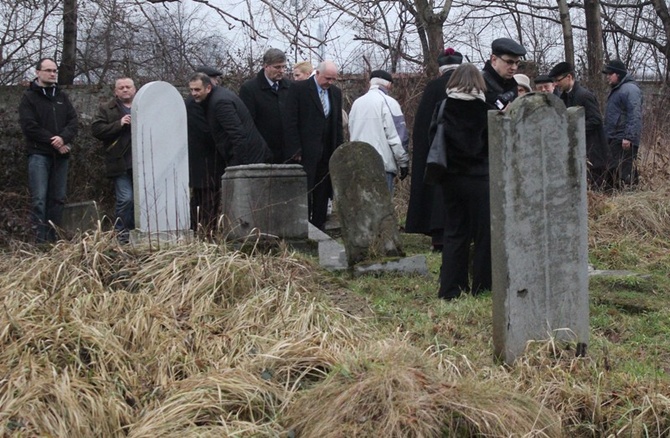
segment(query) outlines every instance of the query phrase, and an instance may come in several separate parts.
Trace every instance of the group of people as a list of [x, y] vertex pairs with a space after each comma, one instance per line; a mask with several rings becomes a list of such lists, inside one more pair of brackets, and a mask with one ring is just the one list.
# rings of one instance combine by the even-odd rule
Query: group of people
[[[438, 297], [449, 300], [465, 292], [478, 293], [491, 289], [491, 251], [487, 114], [489, 110], [506, 110], [511, 101], [532, 91], [530, 77], [516, 72], [527, 50], [509, 37], [493, 40], [490, 56], [481, 72], [471, 64], [463, 63], [461, 54], [450, 48], [439, 55], [440, 76], [427, 84], [416, 113], [413, 136], [413, 155], [411, 188], [406, 225], [407, 232], [431, 235], [434, 250], [443, 252]], [[603, 119], [595, 94], [578, 83], [573, 65], [567, 62], [557, 63], [548, 74], [535, 77], [535, 91], [556, 94], [568, 107], [581, 106], [585, 109], [586, 152], [588, 184], [594, 191], [631, 187], [639, 183], [635, 163], [638, 152], [641, 132], [642, 94], [639, 87], [620, 60], [612, 60], [602, 69], [611, 87]], [[447, 161], [446, 175], [438, 186], [425, 183], [422, 178], [436, 125], [441, 122], [444, 127]], [[446, 99], [441, 120], [437, 120], [437, 107]], [[471, 282], [469, 272], [471, 243], [473, 247]]]
[[[463, 55], [449, 47], [438, 56], [440, 76], [427, 84], [414, 117], [411, 189], [405, 231], [430, 235], [434, 249], [443, 252], [438, 296], [448, 300], [459, 296], [465, 290], [475, 294], [491, 288], [491, 254], [487, 112], [491, 110], [505, 110], [512, 101], [532, 90], [529, 77], [516, 73], [527, 50], [509, 37], [493, 40], [490, 57], [481, 71], [471, 63], [463, 63]], [[287, 59], [283, 51], [271, 48], [264, 54], [262, 67], [258, 74], [244, 83], [237, 94], [218, 83], [222, 73], [208, 66], [199, 67], [189, 80], [190, 97], [186, 98], [192, 229], [215, 229], [219, 209], [221, 177], [227, 166], [261, 163], [301, 163], [307, 175], [309, 221], [323, 230], [332, 193], [328, 164], [333, 151], [343, 142], [343, 126], [346, 115], [342, 107], [342, 91], [335, 85], [339, 70], [333, 62], [323, 61], [313, 70], [309, 61], [295, 64], [291, 80], [286, 77]], [[585, 107], [588, 181], [593, 189], [633, 186], [639, 182], [635, 166], [640, 141], [642, 100], [640, 89], [621, 61], [613, 59], [603, 69], [611, 88], [603, 118], [594, 94], [577, 82], [574, 67], [565, 61], [555, 65], [548, 74], [535, 77], [535, 91], [556, 94], [568, 106]], [[52, 224], [59, 226], [65, 200], [68, 162], [72, 142], [77, 133], [77, 114], [67, 96], [57, 87], [57, 67], [54, 59], [45, 58], [36, 63], [36, 77], [24, 94], [19, 107], [20, 122], [27, 142], [29, 182], [38, 243], [56, 239]], [[409, 135], [399, 103], [389, 95], [393, 85], [393, 76], [384, 70], [371, 71], [368, 91], [354, 101], [347, 122], [351, 141], [364, 141], [375, 147], [382, 160], [389, 192], [393, 194], [395, 178], [403, 179], [409, 175]], [[131, 108], [136, 89], [132, 78], [116, 79], [113, 98], [100, 106], [92, 122], [92, 133], [103, 145], [107, 175], [114, 181], [116, 199], [115, 228], [123, 240], [134, 226], [132, 175]], [[424, 184], [423, 177], [429, 148], [438, 122], [443, 123], [448, 164], [445, 178], [437, 185]], [[472, 283], [468, 280], [470, 243], [474, 242]], [[436, 107], [444, 101], [442, 120], [438, 121]]]

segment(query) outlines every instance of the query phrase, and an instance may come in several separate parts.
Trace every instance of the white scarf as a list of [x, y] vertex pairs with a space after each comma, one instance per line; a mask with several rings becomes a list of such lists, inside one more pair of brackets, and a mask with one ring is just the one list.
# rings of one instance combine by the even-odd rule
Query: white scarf
[[446, 71], [453, 70], [454, 70], [459, 67], [460, 64], [448, 64], [440, 66], [439, 67], [439, 71], [440, 75], [443, 75]]
[[472, 100], [479, 99], [485, 102], [485, 96], [483, 92], [479, 91], [479, 92], [473, 89], [471, 92], [467, 93], [455, 88], [447, 88], [447, 97], [460, 100]]

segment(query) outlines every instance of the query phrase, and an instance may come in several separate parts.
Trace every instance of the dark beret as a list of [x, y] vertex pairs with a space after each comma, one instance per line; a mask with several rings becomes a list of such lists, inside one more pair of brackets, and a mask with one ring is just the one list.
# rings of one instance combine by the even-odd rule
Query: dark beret
[[195, 71], [199, 73], [203, 73], [211, 77], [221, 76], [224, 74], [223, 73], [211, 67], [203, 65], [196, 67]]
[[461, 64], [463, 59], [463, 55], [452, 48], [447, 48], [438, 56], [437, 60], [439, 66], [448, 65]]
[[574, 70], [572, 66], [569, 62], [560, 62], [553, 67], [548, 74], [549, 77], [554, 78], [565, 75], [569, 73], [574, 74]]
[[371, 72], [370, 76], [371, 80], [373, 78], [379, 78], [383, 79], [392, 83], [393, 81], [391, 74], [383, 70], [376, 70]]
[[534, 83], [536, 84], [553, 83], [553, 79], [550, 76], [546, 75], [539, 75], [534, 79]]
[[526, 49], [521, 45], [515, 41], [509, 38], [500, 38], [493, 41], [491, 46], [492, 52], [494, 55], [498, 56], [506, 54], [517, 56], [522, 56], [526, 55]]
[[601, 72], [605, 74], [616, 73], [620, 75], [627, 75], [627, 70], [625, 64], [621, 61], [619, 59], [610, 61]]

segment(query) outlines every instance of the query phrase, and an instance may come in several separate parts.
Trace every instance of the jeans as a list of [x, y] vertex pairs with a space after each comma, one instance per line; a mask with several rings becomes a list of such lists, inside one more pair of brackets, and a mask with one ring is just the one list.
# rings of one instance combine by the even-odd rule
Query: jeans
[[50, 225], [60, 226], [67, 193], [68, 158], [52, 155], [30, 154], [28, 158], [28, 168], [29, 188], [31, 195], [31, 219], [36, 232], [36, 243], [52, 242], [56, 241], [56, 230]]
[[114, 228], [119, 234], [121, 238], [127, 238], [128, 230], [135, 229], [134, 216], [134, 207], [133, 186], [132, 169], [123, 174], [114, 178], [115, 192], [116, 201], [115, 208], [115, 219]]
[[392, 197], [393, 197], [394, 189], [394, 181], [396, 174], [391, 172], [387, 172], [385, 173], [386, 177], [386, 182]]

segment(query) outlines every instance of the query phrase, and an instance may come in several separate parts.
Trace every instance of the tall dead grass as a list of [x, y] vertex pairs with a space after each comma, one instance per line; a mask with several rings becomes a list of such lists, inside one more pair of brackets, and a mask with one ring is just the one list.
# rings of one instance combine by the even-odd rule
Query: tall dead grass
[[72, 242], [61, 242], [45, 253], [26, 246], [0, 257], [0, 302], [0, 423], [6, 436], [131, 437], [156, 436], [349, 436], [440, 436], [445, 433], [498, 436], [517, 433], [560, 437], [560, 420], [547, 408], [524, 394], [465, 379], [448, 371], [427, 353], [412, 348], [405, 339], [388, 339], [363, 320], [331, 305], [323, 293], [330, 285], [311, 263], [287, 252], [278, 255], [246, 254], [202, 242], [155, 251], [144, 248], [120, 247], [108, 234], [97, 232]]

